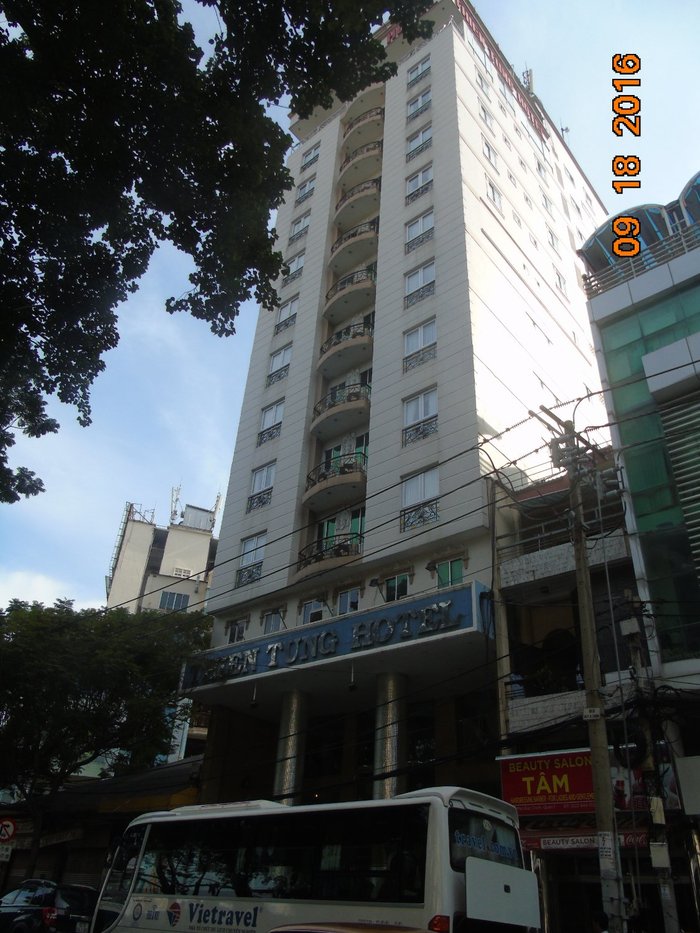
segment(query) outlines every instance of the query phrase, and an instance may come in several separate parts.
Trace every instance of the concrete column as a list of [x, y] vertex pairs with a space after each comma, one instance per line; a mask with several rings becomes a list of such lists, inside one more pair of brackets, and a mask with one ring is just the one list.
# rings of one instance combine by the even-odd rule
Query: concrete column
[[382, 777], [387, 772], [392, 772], [405, 763], [405, 752], [407, 727], [406, 718], [406, 706], [407, 678], [401, 674], [391, 672], [380, 674], [377, 679], [377, 689], [374, 754], [374, 771], [375, 777], [373, 798], [378, 799], [388, 799], [401, 792], [406, 779], [393, 774]]
[[298, 803], [303, 775], [307, 722], [307, 696], [298, 690], [293, 690], [284, 694], [280, 719], [274, 787], [275, 797], [280, 797], [285, 803]]

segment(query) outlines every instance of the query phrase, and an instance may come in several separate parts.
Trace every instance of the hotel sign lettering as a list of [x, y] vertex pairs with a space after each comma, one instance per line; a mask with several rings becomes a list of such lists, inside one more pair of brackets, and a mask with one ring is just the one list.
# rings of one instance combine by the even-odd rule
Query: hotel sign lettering
[[366, 613], [329, 621], [322, 626], [298, 628], [264, 639], [213, 650], [193, 658], [186, 666], [183, 682], [184, 691], [245, 676], [257, 675], [306, 664], [402, 644], [454, 631], [475, 628], [472, 605], [472, 587], [463, 588], [440, 593], [437, 598], [425, 598], [409, 602], [404, 601]]

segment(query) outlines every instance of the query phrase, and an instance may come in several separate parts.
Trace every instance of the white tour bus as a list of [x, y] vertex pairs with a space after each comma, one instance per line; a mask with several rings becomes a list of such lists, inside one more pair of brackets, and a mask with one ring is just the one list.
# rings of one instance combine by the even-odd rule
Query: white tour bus
[[266, 801], [183, 807], [139, 816], [128, 827], [113, 858], [100, 895], [91, 933], [132, 929], [153, 933], [266, 933], [281, 924], [348, 921], [419, 928], [437, 933], [497, 932], [539, 927], [539, 902], [535, 875], [523, 867], [515, 807], [487, 795], [457, 787], [436, 787], [400, 795], [392, 799], [294, 807]]

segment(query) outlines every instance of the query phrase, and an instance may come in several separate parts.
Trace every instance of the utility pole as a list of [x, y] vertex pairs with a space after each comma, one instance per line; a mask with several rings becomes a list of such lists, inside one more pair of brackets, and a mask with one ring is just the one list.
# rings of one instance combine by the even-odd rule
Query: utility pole
[[554, 464], [566, 467], [569, 479], [570, 489], [571, 528], [575, 560], [584, 685], [586, 697], [584, 718], [587, 722], [590, 747], [603, 910], [609, 915], [611, 933], [621, 933], [625, 926], [625, 911], [618, 837], [614, 814], [614, 805], [604, 701], [601, 695], [602, 682], [587, 553], [586, 528], [584, 521], [582, 487], [584, 472], [583, 455], [590, 455], [591, 447], [582, 436], [576, 434], [572, 421], [563, 421], [545, 407], [539, 407], [560, 427], [561, 434], [554, 430], [550, 424], [541, 419], [556, 435], [552, 448]]

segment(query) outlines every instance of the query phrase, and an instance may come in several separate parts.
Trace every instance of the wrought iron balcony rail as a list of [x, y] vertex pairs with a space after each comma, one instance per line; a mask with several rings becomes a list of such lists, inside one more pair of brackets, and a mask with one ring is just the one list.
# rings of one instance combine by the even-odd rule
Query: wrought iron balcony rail
[[358, 556], [362, 554], [363, 542], [363, 537], [355, 532], [346, 534], [336, 534], [313, 542], [305, 547], [299, 552], [298, 569], [301, 570], [314, 563], [333, 558]]
[[381, 178], [375, 178], [359, 183], [351, 188], [340, 198], [335, 207], [336, 213], [346, 203], [361, 193], [374, 190], [378, 193], [381, 187]]
[[379, 228], [379, 218], [376, 218], [362, 223], [352, 228], [338, 238], [331, 246], [331, 256], [343, 245], [361, 235], [372, 232], [377, 233]]
[[436, 358], [437, 352], [437, 344], [433, 343], [410, 354], [403, 359], [403, 373], [407, 372], [424, 363], [432, 359]]
[[282, 380], [287, 377], [289, 370], [289, 364], [285, 364], [285, 365], [270, 373], [267, 377], [266, 384], [268, 387], [273, 384]]
[[408, 308], [434, 294], [435, 290], [435, 282], [433, 281], [424, 285], [405, 296], [404, 301], [404, 308]]
[[400, 525], [401, 531], [410, 530], [439, 520], [439, 499], [433, 500], [403, 509], [400, 514]]
[[345, 343], [349, 340], [364, 336], [371, 337], [374, 329], [372, 325], [361, 323], [357, 323], [348, 326], [336, 332], [321, 345], [319, 356], [322, 357], [330, 350], [335, 347]]
[[281, 285], [286, 286], [297, 279], [302, 276], [303, 270], [303, 266], [283, 277]]
[[405, 201], [406, 206], [407, 206], [433, 189], [433, 180], [431, 180], [422, 185], [406, 196]]
[[384, 108], [376, 107], [365, 111], [349, 123], [345, 128], [343, 134], [343, 138], [347, 137], [354, 128], [360, 124], [368, 120], [376, 117], [384, 120]]
[[247, 502], [246, 513], [250, 512], [268, 505], [272, 497], [272, 486], [266, 489], [249, 496]]
[[438, 432], [438, 416], [435, 415], [404, 428], [402, 434], [402, 446], [406, 446]]
[[344, 160], [341, 164], [339, 170], [339, 174], [343, 172], [347, 166], [351, 164], [354, 160], [364, 155], [368, 155], [375, 152], [380, 153], [383, 148], [383, 141], [378, 141], [367, 143], [353, 150]]
[[360, 400], [369, 400], [371, 389], [370, 385], [356, 384], [346, 386], [338, 387], [334, 389], [318, 402], [315, 405], [313, 411], [313, 419], [317, 418], [325, 412], [339, 405]]
[[259, 560], [259, 562], [249, 565], [238, 570], [236, 576], [236, 581], [235, 586], [238, 587], [244, 586], [256, 581], [261, 578], [263, 562]]
[[407, 254], [427, 242], [433, 239], [434, 231], [432, 227], [408, 241], [405, 245], [405, 253]]
[[360, 472], [366, 475], [366, 454], [359, 452], [338, 457], [329, 462], [321, 463], [308, 473], [305, 487], [307, 491], [319, 483], [335, 477]]
[[280, 436], [282, 423], [281, 421], [263, 430], [258, 433], [257, 442], [257, 447], [269, 441]]
[[424, 113], [431, 108], [431, 101], [428, 101], [419, 107], [412, 111], [407, 115], [406, 122], [409, 123], [420, 115]]
[[326, 301], [330, 301], [334, 297], [340, 292], [354, 285], [366, 282], [374, 283], [376, 279], [376, 272], [374, 267], [370, 267], [364, 269], [358, 270], [343, 277], [330, 288], [326, 294]]
[[417, 85], [423, 79], [430, 75], [431, 71], [431, 67], [429, 66], [420, 72], [410, 80], [407, 83], [407, 90]]
[[296, 320], [296, 313], [290, 315], [275, 325], [274, 332], [275, 335], [281, 332], [294, 324]]
[[411, 149], [406, 155], [406, 162], [409, 162], [432, 147], [432, 137]]

